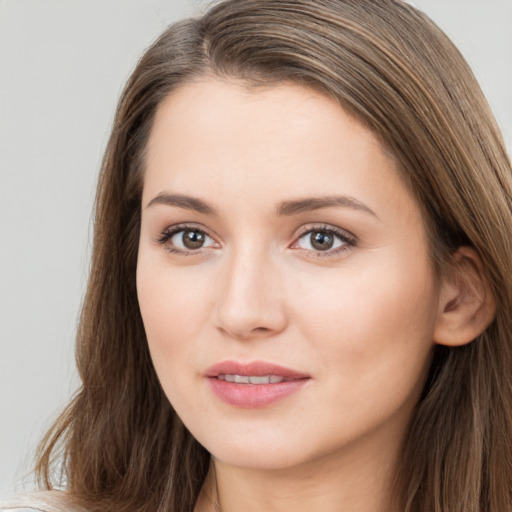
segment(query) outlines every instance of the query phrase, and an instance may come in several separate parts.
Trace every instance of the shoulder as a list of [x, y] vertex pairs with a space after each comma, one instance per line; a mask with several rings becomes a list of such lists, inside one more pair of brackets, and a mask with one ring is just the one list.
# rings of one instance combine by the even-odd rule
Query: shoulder
[[0, 512], [86, 512], [86, 510], [77, 506], [64, 491], [41, 491], [17, 496], [4, 500], [0, 500]]

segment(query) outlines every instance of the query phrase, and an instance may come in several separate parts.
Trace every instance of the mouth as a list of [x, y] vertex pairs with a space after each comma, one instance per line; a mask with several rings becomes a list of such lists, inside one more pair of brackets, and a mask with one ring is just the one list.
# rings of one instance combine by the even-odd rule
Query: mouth
[[264, 362], [255, 362], [244, 364], [233, 361], [224, 361], [208, 369], [205, 374], [211, 389], [216, 397], [225, 403], [238, 408], [260, 408], [268, 406], [289, 396], [301, 390], [306, 383], [311, 380], [311, 376], [282, 366]]
[[273, 384], [293, 380], [280, 376], [276, 375], [256, 376], [252, 376], [232, 374], [220, 374], [216, 377], [220, 380], [223, 380], [229, 382], [240, 384], [254, 384], [258, 385]]

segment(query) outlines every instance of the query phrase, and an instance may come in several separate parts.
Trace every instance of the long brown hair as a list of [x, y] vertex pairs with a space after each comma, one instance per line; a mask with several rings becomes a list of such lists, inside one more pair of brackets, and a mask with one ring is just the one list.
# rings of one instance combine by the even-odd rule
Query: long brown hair
[[92, 510], [191, 512], [208, 470], [209, 454], [195, 441], [174, 412], [163, 393], [151, 362], [137, 301], [135, 285], [144, 153], [155, 112], [162, 100], [177, 87], [202, 76], [236, 77], [252, 85], [292, 82], [311, 87], [331, 97], [377, 134], [401, 164], [402, 173], [423, 210], [436, 270], [442, 273], [456, 247], [470, 244], [481, 257], [497, 303], [496, 319], [474, 342], [459, 348], [436, 347], [430, 373], [405, 442], [398, 487], [405, 512], [504, 512], [512, 509], [512, 171], [499, 130], [471, 71], [452, 43], [425, 15], [399, 0], [228, 0], [211, 8], [203, 17], [173, 24], [143, 55], [126, 86], [119, 103], [98, 186], [92, 268], [78, 333], [77, 362], [83, 386], [42, 442], [37, 469], [43, 487], [62, 484]]

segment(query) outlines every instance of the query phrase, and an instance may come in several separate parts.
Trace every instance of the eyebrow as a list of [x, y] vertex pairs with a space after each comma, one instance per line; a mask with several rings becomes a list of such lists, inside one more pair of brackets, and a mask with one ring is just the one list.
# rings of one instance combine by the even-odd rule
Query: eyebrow
[[375, 212], [363, 203], [352, 197], [346, 196], [322, 196], [281, 202], [277, 209], [277, 214], [280, 216], [288, 216], [324, 208], [333, 207], [342, 207], [354, 209], [368, 213], [377, 218], [378, 218]]
[[[332, 207], [342, 207], [349, 208], [368, 213], [378, 218], [374, 211], [363, 203], [352, 197], [346, 196], [323, 196], [294, 200], [284, 201], [279, 204], [276, 210], [277, 216], [290, 216], [305, 212]], [[203, 200], [186, 195], [176, 194], [170, 194], [162, 192], [157, 195], [147, 204], [146, 209], [156, 204], [162, 204], [195, 211], [202, 214], [217, 216], [217, 211]]]
[[216, 210], [205, 202], [199, 199], [190, 196], [175, 194], [160, 193], [147, 204], [146, 209], [156, 204], [162, 204], [170, 206], [174, 206], [189, 210], [192, 210], [202, 214], [217, 216]]

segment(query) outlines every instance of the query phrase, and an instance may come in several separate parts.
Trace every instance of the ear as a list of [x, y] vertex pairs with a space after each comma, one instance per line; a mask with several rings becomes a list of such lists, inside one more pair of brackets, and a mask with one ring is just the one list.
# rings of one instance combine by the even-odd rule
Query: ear
[[434, 334], [434, 342], [441, 345], [452, 346], [459, 346], [468, 344], [484, 331], [494, 319], [496, 310], [495, 298], [485, 274], [482, 262], [478, 254], [473, 248], [463, 246], [459, 248], [453, 256], [453, 269], [450, 269], [449, 276], [443, 278], [441, 285], [439, 309]]

